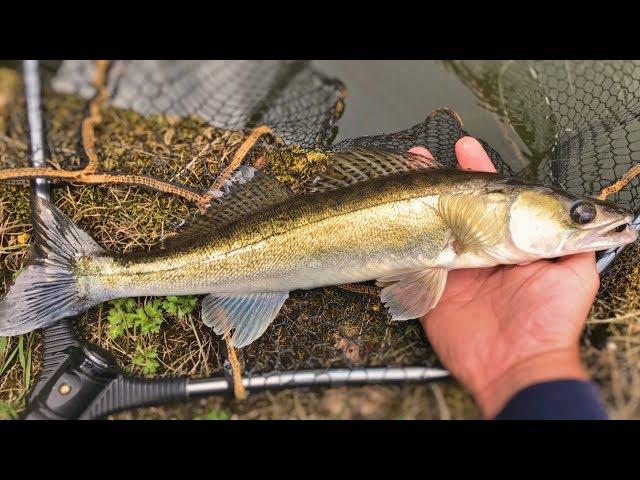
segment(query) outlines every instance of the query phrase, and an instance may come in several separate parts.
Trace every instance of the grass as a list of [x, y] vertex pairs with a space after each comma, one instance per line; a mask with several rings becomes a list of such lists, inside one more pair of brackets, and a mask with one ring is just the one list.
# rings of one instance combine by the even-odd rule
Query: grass
[[34, 357], [39, 352], [36, 348], [36, 332], [11, 338], [0, 337], [0, 419], [11, 419], [16, 418], [21, 410], [38, 371], [38, 367], [34, 363]]
[[603, 279], [601, 290], [589, 316], [587, 328], [590, 334], [583, 348], [583, 356], [595, 381], [599, 384], [612, 417], [623, 419], [640, 419], [640, 264], [638, 260], [640, 253], [640, 246], [635, 244], [624, 251], [608, 276]]
[[[308, 368], [401, 365], [438, 365], [418, 322], [391, 322], [377, 298], [332, 288], [293, 292], [275, 322], [260, 339], [238, 353], [246, 374]], [[415, 385], [320, 388], [253, 393], [243, 402], [219, 396], [159, 407], [150, 407], [119, 413], [112, 418], [132, 419], [200, 418], [204, 419], [307, 418], [359, 419], [364, 418], [478, 418], [478, 411], [468, 394], [454, 380], [431, 385]], [[179, 375], [198, 376], [222, 375], [226, 350], [223, 341], [199, 320], [200, 297], [168, 297], [118, 299], [90, 309], [77, 320], [80, 328], [89, 340], [113, 353], [123, 370], [146, 377]], [[106, 108], [97, 131], [97, 151], [104, 169], [152, 174], [175, 179], [193, 188], [206, 189], [217, 172], [231, 159], [245, 133], [216, 130], [196, 118], [141, 117], [133, 112]], [[593, 376], [600, 385], [613, 417], [638, 418], [637, 392], [640, 333], [637, 313], [640, 308], [640, 272], [632, 267], [638, 249], [631, 250], [605, 283], [590, 318], [591, 322], [582, 350]], [[58, 185], [52, 193], [55, 203], [104, 247], [117, 253], [151, 250], [182, 221], [195, 213], [195, 207], [179, 198], [134, 187]], [[39, 372], [42, 346], [38, 332], [21, 337], [0, 339], [0, 418], [14, 418], [21, 413], [28, 390]], [[28, 251], [31, 230], [28, 189], [25, 185], [1, 186], [0, 191], [0, 294], [22, 266]], [[61, 96], [45, 92], [47, 135], [51, 163], [66, 168], [81, 168], [85, 160], [79, 152], [78, 133], [86, 102], [72, 96]], [[293, 189], [325, 166], [326, 155], [292, 148], [280, 151], [262, 144], [253, 157], [265, 156], [269, 168]], [[26, 165], [28, 154], [24, 100], [17, 95], [0, 114], [0, 166]]]
[[231, 413], [225, 410], [220, 410], [215, 408], [210, 410], [204, 415], [200, 416], [196, 416], [195, 419], [200, 420], [229, 420], [231, 417]]

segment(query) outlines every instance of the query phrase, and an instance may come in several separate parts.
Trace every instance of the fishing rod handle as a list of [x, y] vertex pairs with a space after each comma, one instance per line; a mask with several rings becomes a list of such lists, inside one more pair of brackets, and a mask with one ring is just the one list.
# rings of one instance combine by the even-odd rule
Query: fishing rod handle
[[104, 388], [80, 416], [80, 420], [98, 419], [112, 413], [133, 408], [183, 401], [188, 399], [187, 387], [188, 377], [144, 379], [120, 375]]

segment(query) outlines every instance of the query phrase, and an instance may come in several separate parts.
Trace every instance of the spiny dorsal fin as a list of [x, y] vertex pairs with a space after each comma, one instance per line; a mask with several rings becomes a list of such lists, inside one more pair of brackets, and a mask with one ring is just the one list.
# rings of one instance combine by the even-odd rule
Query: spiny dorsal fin
[[456, 242], [455, 247], [458, 252], [476, 250], [486, 248], [498, 242], [503, 232], [499, 226], [504, 224], [500, 221], [500, 217], [506, 214], [505, 205], [491, 205], [482, 197], [469, 194], [461, 194], [457, 195], [444, 195], [439, 198], [437, 208], [440, 216], [451, 230]]
[[348, 151], [332, 153], [329, 157], [329, 164], [327, 170], [315, 178], [304, 189], [311, 192], [332, 190], [382, 176], [390, 175], [411, 170], [442, 168], [442, 165], [435, 161], [419, 155], [408, 153], [397, 153], [375, 147], [366, 147], [358, 146]]
[[167, 249], [179, 246], [208, 234], [213, 230], [229, 224], [244, 216], [251, 214], [267, 206], [279, 203], [293, 196], [293, 192], [287, 187], [270, 174], [245, 165], [239, 168], [224, 186], [222, 190], [214, 190], [214, 198], [218, 198], [222, 202], [218, 204], [213, 204], [205, 213], [196, 215], [192, 221], [186, 222], [179, 227], [175, 235], [164, 240], [163, 247]]

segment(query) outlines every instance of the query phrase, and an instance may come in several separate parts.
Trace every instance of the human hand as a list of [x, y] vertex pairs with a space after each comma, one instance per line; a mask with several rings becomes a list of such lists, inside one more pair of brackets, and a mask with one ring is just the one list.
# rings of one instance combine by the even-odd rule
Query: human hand
[[[556, 260], [540, 260], [525, 266], [511, 265], [480, 269], [466, 269], [454, 270], [449, 273], [446, 288], [437, 306], [421, 319], [423, 327], [440, 360], [461, 383], [471, 392], [486, 418], [493, 418], [519, 390], [536, 383], [559, 379], [588, 379], [580, 360], [579, 338], [599, 286], [599, 277], [595, 265], [595, 254], [591, 252], [562, 257]], [[467, 136], [456, 143], [456, 154], [460, 168], [495, 172], [492, 162], [477, 140]], [[410, 152], [432, 157], [426, 149], [416, 146]]]

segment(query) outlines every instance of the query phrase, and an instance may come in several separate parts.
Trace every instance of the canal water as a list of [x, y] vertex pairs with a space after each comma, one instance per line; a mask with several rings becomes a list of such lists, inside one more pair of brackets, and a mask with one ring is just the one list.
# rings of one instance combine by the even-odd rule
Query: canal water
[[442, 61], [425, 60], [324, 60], [314, 62], [314, 66], [329, 76], [336, 77], [343, 81], [347, 88], [344, 113], [338, 123], [339, 128], [335, 143], [348, 138], [399, 131], [421, 122], [429, 113], [438, 108], [447, 107], [459, 113], [469, 133], [486, 141], [511, 165], [510, 159], [519, 154], [517, 140], [499, 120], [497, 115], [486, 109], [471, 91]]

